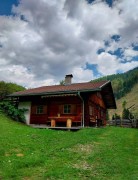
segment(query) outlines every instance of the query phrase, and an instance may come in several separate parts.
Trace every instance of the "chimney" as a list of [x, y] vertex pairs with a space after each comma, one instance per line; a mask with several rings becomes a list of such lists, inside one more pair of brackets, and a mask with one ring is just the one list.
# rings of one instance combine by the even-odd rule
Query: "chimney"
[[72, 80], [73, 75], [71, 74], [67, 75], [65, 77], [65, 85], [70, 85]]

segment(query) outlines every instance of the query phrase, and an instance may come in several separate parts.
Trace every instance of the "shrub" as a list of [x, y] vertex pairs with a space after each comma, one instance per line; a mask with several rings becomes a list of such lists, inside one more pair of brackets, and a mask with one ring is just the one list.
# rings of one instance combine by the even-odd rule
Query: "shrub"
[[115, 113], [112, 117], [112, 120], [119, 119], [121, 119], [120, 115], [119, 115]]
[[0, 109], [1, 109], [9, 116], [16, 121], [17, 121], [25, 123], [25, 119], [24, 112], [27, 110], [25, 109], [19, 109], [12, 104], [8, 102], [4, 102], [0, 104]]
[[128, 119], [128, 109], [124, 108], [122, 112], [122, 119]]

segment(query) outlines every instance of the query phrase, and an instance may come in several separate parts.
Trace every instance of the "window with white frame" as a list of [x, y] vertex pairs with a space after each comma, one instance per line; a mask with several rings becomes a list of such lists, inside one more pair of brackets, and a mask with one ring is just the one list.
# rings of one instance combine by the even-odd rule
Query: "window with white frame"
[[64, 106], [63, 113], [66, 114], [70, 114], [71, 112], [71, 105], [69, 104], [65, 104]]
[[39, 106], [37, 106], [36, 113], [39, 114], [43, 114], [43, 106], [41, 105]]

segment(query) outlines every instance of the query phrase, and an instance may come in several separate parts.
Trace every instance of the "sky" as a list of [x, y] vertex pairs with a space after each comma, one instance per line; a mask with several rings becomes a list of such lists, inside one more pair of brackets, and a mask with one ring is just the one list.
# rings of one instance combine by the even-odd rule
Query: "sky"
[[27, 88], [58, 84], [62, 79], [63, 81], [66, 74], [73, 74], [73, 83], [82, 82], [86, 82], [102, 76], [106, 76], [111, 74], [122, 73], [134, 68], [138, 66], [138, 0], [57, 0], [1, 0], [0, 5], [0, 81], [13, 82], [21, 85]]

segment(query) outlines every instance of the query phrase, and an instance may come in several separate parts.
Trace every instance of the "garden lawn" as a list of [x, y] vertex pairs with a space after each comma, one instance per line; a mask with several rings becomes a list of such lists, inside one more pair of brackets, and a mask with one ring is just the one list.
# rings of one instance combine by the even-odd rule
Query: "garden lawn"
[[76, 132], [56, 130], [40, 129], [35, 129], [13, 121], [2, 113], [0, 113], [0, 179], [4, 180], [8, 179], [19, 180], [43, 180], [47, 179], [73, 180], [85, 179], [102, 180], [106, 179], [115, 180], [134, 180], [138, 179], [138, 129], [113, 127], [99, 128], [86, 128]]

